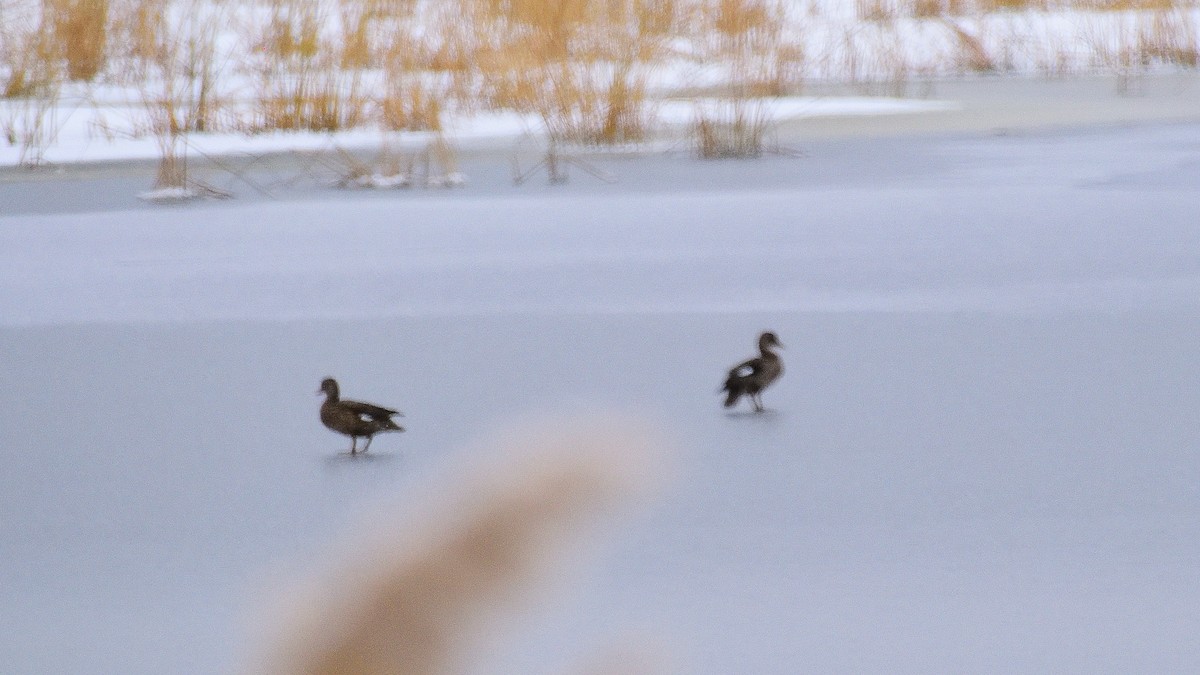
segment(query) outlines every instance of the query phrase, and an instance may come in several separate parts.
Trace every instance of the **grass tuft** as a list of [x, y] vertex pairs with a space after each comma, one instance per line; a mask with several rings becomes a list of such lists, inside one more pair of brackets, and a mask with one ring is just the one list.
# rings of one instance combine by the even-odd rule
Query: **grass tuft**
[[679, 24], [680, 10], [676, 0], [617, 0], [606, 3], [590, 3], [579, 0], [557, 0], [553, 2], [483, 2], [479, 24], [493, 27], [478, 40], [480, 91], [484, 107], [513, 110], [538, 115], [553, 142], [609, 145], [642, 141], [647, 136], [647, 80], [654, 63], [664, 57], [672, 29]]
[[997, 70], [996, 63], [987, 51], [978, 35], [971, 33], [963, 26], [948, 18], [944, 18], [943, 23], [955, 37], [958, 48], [956, 59], [961, 69], [970, 72], [991, 72]]
[[704, 159], [744, 159], [762, 157], [765, 148], [764, 140], [770, 125], [770, 117], [763, 101], [735, 98], [723, 100], [712, 106], [698, 106], [693, 128], [693, 134], [697, 156]]
[[1143, 64], [1160, 63], [1195, 68], [1200, 62], [1200, 48], [1198, 48], [1196, 24], [1191, 14], [1176, 10], [1155, 11], [1148, 17], [1144, 17], [1138, 31], [1137, 42], [1137, 49]]
[[45, 0], [43, 7], [49, 19], [58, 51], [66, 62], [66, 76], [73, 81], [92, 81], [105, 65], [108, 30], [109, 0]]

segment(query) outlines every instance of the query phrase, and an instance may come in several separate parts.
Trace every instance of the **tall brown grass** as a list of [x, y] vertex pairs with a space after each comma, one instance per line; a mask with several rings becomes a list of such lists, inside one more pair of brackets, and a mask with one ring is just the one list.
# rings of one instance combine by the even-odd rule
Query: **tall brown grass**
[[456, 102], [470, 100], [469, 70], [472, 48], [468, 39], [468, 28], [459, 21], [462, 17], [443, 8], [439, 11], [432, 11], [427, 16], [428, 23], [417, 26], [410, 22], [391, 21], [381, 40], [384, 44], [380, 58], [382, 62], [382, 84], [378, 86], [374, 99], [380, 125], [386, 130], [439, 131], [443, 128], [443, 115]]
[[885, 22], [892, 21], [903, 15], [899, 3], [894, 0], [854, 0], [855, 15], [860, 21], [875, 22]]
[[186, 153], [189, 133], [225, 130], [233, 124], [219, 120], [226, 106], [217, 90], [222, 74], [218, 51], [219, 37], [227, 22], [226, 16], [200, 0], [193, 0], [185, 19], [171, 31], [161, 30], [146, 14], [155, 4], [148, 4], [135, 10], [134, 15], [143, 14], [146, 23], [135, 22], [131, 27], [140, 39], [131, 53], [140, 60], [144, 73], [140, 95], [149, 133], [155, 138], [160, 158], [156, 187], [185, 187], [188, 183]]
[[329, 132], [361, 125], [367, 119], [369, 103], [361, 70], [340, 68], [344, 55], [335, 41], [322, 32], [323, 27], [334, 23], [327, 11], [328, 5], [317, 0], [271, 0], [271, 12], [258, 43], [264, 57], [259, 66], [258, 89], [254, 98], [254, 119], [249, 128], [254, 131], [284, 130]]
[[0, 75], [5, 76], [0, 94], [4, 98], [33, 98], [55, 93], [65, 74], [58, 56], [58, 43], [53, 31], [53, 24], [44, 20], [44, 16], [38, 16], [32, 12], [18, 12], [9, 7], [0, 20]]
[[1196, 23], [1189, 13], [1177, 10], [1161, 10], [1139, 17], [1139, 23], [1136, 48], [1143, 64], [1159, 63], [1177, 65], [1194, 69], [1200, 63], [1200, 48]]
[[43, 8], [49, 24], [53, 26], [53, 33], [57, 48], [66, 64], [66, 75], [71, 80], [91, 81], [105, 65], [108, 32], [109, 0], [43, 0]]
[[1200, 62], [1200, 45], [1198, 41], [1196, 24], [1189, 13], [1177, 9], [1136, 14], [1131, 21], [1118, 22], [1114, 27], [1093, 25], [1080, 36], [1088, 46], [1099, 70], [1116, 75], [1118, 92], [1131, 93], [1138, 77], [1148, 69], [1159, 65], [1171, 65], [1194, 69]]
[[247, 670], [264, 675], [397, 675], [466, 672], [477, 646], [496, 635], [519, 639], [521, 621], [499, 621], [527, 611], [551, 572], [565, 564], [564, 547], [586, 538], [598, 517], [620, 510], [657, 479], [653, 437], [623, 418], [594, 421], [567, 420], [500, 435], [470, 452], [485, 463], [466, 467], [421, 500], [384, 510], [343, 547], [321, 575], [285, 596], [262, 640], [264, 647]]
[[343, 69], [371, 68], [376, 62], [375, 48], [372, 42], [372, 16], [365, 4], [342, 2], [339, 6], [341, 15], [340, 20], [342, 36], [341, 54], [339, 67]]
[[491, 26], [490, 37], [482, 40], [477, 54], [482, 91], [486, 106], [537, 114], [553, 141], [592, 144], [624, 143], [644, 139], [647, 128], [647, 80], [654, 65], [665, 53], [666, 45], [681, 16], [681, 4], [675, 0], [615, 0], [611, 2], [588, 2], [584, 0], [554, 0], [550, 2], [483, 0], [476, 20], [479, 25]]
[[692, 134], [698, 156], [706, 158], [760, 157], [764, 150], [764, 138], [770, 128], [769, 104], [763, 99], [797, 93], [803, 85], [808, 56], [804, 44], [786, 33], [788, 21], [787, 5], [779, 0], [721, 0], [704, 5], [693, 17], [692, 33], [703, 47], [702, 59], [725, 65], [723, 78], [715, 87], [716, 103], [698, 105], [692, 127]]
[[65, 74], [53, 25], [38, 8], [27, 6], [8, 6], [0, 23], [0, 76], [4, 76], [0, 97], [9, 102], [0, 118], [0, 133], [9, 145], [19, 146], [18, 165], [28, 167], [43, 165], [45, 151], [57, 134], [60, 122], [57, 110]]
[[960, 69], [970, 72], [991, 72], [997, 69], [996, 63], [985, 47], [979, 35], [970, 31], [962, 25], [946, 17], [942, 22], [954, 36], [958, 47], [956, 59]]
[[699, 20], [693, 28], [698, 41], [705, 45], [703, 55], [704, 60], [727, 64], [727, 78], [723, 85], [729, 95], [737, 97], [777, 96], [797, 93], [803, 83], [808, 55], [803, 43], [785, 31], [790, 24], [786, 3], [776, 0], [722, 0], [704, 7], [697, 15]]
[[[1159, 64], [1198, 68], [1195, 0], [855, 0], [853, 8], [862, 23], [837, 28], [810, 47], [804, 25], [814, 13], [798, 13], [790, 0], [407, 0], [260, 0], [254, 3], [184, 0], [0, 0], [0, 95], [27, 101], [18, 115], [11, 106], [2, 125], [6, 140], [31, 148], [52, 138], [58, 122], [51, 113], [62, 86], [72, 80], [103, 81], [140, 88], [146, 108], [157, 107], [150, 128], [182, 131], [209, 131], [218, 129], [331, 131], [369, 125], [385, 130], [441, 131], [448, 115], [503, 109], [535, 116], [556, 145], [634, 143], [649, 136], [657, 69], [682, 62], [720, 77], [692, 89], [735, 102], [802, 92], [810, 71], [876, 87], [867, 92], [902, 94], [914, 73], [1003, 71], [1034, 58], [1042, 72], [1062, 74], [1081, 67], [1081, 55], [1061, 46], [1034, 44], [1036, 37], [1011, 37], [986, 19], [997, 13], [1079, 10], [1101, 17], [1088, 51], [1097, 68], [1125, 74]], [[951, 38], [950, 64], [915, 63], [905, 32], [914, 22], [926, 30], [942, 27]], [[197, 26], [214, 15], [233, 21], [206, 33]], [[221, 54], [211, 53], [217, 31], [224, 42], [241, 41]], [[696, 131], [711, 137], [722, 121], [709, 117]], [[757, 124], [733, 123], [734, 128], [761, 132]]]
[[714, 106], [698, 106], [692, 130], [697, 156], [704, 159], [749, 159], [761, 157], [765, 150], [765, 136], [772, 125], [767, 104], [760, 100], [735, 98], [721, 100]]
[[274, 77], [265, 77], [260, 81], [261, 87], [254, 100], [255, 116], [249, 128], [255, 132], [278, 130], [332, 132], [361, 125], [366, 120], [369, 101], [364, 91], [362, 77], [355, 73], [346, 73], [331, 67], [327, 62], [305, 63], [291, 72]]
[[168, 18], [172, 0], [126, 0], [117, 2], [113, 7], [112, 29], [114, 33], [114, 51], [134, 64], [141, 65], [162, 57], [163, 46], [167, 43], [168, 35], [175, 27], [170, 25]]
[[1054, 0], [976, 0], [976, 5], [973, 9], [977, 12], [986, 13], [1028, 11], [1043, 11], [1049, 8]]
[[1196, 6], [1194, 0], [1072, 0], [1071, 4], [1073, 8], [1095, 11], [1117, 12], [1122, 11], [1143, 11], [1181, 9], [1191, 6]]
[[438, 83], [429, 78], [415, 75], [395, 74], [388, 72], [384, 92], [379, 99], [378, 104], [382, 125], [385, 129], [397, 131], [442, 131], [442, 116], [446, 99]]
[[855, 14], [862, 21], [885, 22], [903, 18], [927, 19], [931, 18], [979, 16], [1002, 13], [1061, 11], [1107, 12], [1144, 11], [1179, 9], [1196, 6], [1195, 0], [854, 0]]

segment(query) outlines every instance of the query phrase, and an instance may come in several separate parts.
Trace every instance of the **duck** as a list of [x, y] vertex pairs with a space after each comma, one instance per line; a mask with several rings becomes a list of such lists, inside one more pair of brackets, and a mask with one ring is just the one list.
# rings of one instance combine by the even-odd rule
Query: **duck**
[[367, 452], [374, 435], [378, 433], [396, 431], [402, 433], [405, 429], [394, 422], [392, 416], [404, 416], [399, 411], [369, 403], [340, 399], [339, 385], [333, 377], [327, 377], [322, 382], [318, 394], [324, 393], [326, 398], [320, 408], [320, 420], [328, 429], [352, 437], [351, 455], [357, 454], [357, 437], [365, 437], [367, 441], [362, 452]]
[[735, 405], [742, 395], [749, 396], [756, 412], [764, 412], [761, 396], [762, 391], [775, 382], [783, 373], [782, 359], [770, 348], [775, 347], [784, 348], [774, 332], [768, 331], [761, 333], [758, 340], [759, 356], [740, 363], [731, 369], [721, 391], [727, 394], [724, 403], [725, 409]]

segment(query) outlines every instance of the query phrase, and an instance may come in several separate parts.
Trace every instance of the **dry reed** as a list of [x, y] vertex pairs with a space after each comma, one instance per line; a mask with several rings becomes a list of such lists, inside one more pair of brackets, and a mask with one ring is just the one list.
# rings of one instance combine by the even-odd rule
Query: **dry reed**
[[[1158, 65], [1197, 68], [1196, 0], [854, 0], [859, 24], [828, 26], [823, 40], [807, 44], [806, 21], [820, 15], [813, 6], [801, 14], [786, 0], [451, 0], [432, 4], [408, 0], [271, 0], [243, 5], [183, 0], [0, 0], [0, 94], [29, 101], [18, 114], [10, 107], [1, 129], [8, 140], [32, 149], [52, 139], [58, 124], [52, 112], [65, 81], [100, 79], [141, 89], [145, 105], [161, 107], [149, 126], [198, 132], [232, 128], [248, 131], [291, 130], [333, 131], [370, 124], [384, 130], [439, 131], [448, 115], [487, 110], [511, 110], [536, 116], [556, 144], [617, 144], [641, 141], [649, 135], [651, 86], [657, 68], [686, 61], [720, 79], [700, 85], [723, 96], [746, 100], [801, 92], [810, 71], [855, 83], [886, 83], [891, 93], [902, 93], [912, 75], [1032, 68], [1059, 75], [1093, 64], [1095, 68], [1124, 75]], [[1048, 43], [1055, 38], [1021, 31], [1022, 16], [1007, 23], [994, 14], [1081, 11], [1100, 25], [1085, 51]], [[914, 54], [911, 27], [927, 31], [945, 30], [952, 46], [937, 64]], [[199, 16], [238, 18], [213, 30], [232, 46], [225, 54], [212, 54], [214, 37], [196, 32]], [[246, 82], [254, 83], [238, 92], [221, 91], [225, 81]], [[248, 101], [236, 120], [228, 100]], [[696, 128], [711, 136], [716, 120], [708, 120]]]
[[272, 0], [270, 18], [262, 29], [258, 43], [265, 56], [261, 63], [250, 131], [258, 132], [278, 130], [330, 132], [361, 125], [367, 118], [370, 101], [366, 93], [362, 70], [339, 68], [346, 54], [339, 50], [336, 41], [322, 33], [322, 26], [337, 25], [327, 12], [327, 6], [318, 0]]
[[184, 188], [188, 183], [186, 151], [189, 133], [217, 131], [229, 126], [218, 121], [223, 105], [216, 88], [222, 74], [217, 48], [220, 32], [227, 23], [225, 15], [199, 0], [194, 0], [173, 31], [153, 30], [146, 26], [139, 27], [146, 42], [137, 47], [136, 54], [148, 59], [144, 63], [145, 73], [140, 94], [149, 132], [154, 136], [159, 152], [160, 161], [156, 181], [156, 188]]
[[57, 110], [65, 72], [60, 58], [52, 24], [30, 6], [5, 7], [4, 20], [0, 25], [0, 74], [6, 75], [0, 97], [9, 101], [0, 120], [0, 130], [6, 143], [19, 147], [18, 166], [35, 167], [43, 164], [45, 151], [57, 134], [61, 120]]
[[997, 69], [995, 62], [986, 49], [979, 35], [971, 33], [965, 27], [946, 17], [942, 22], [950, 32], [955, 36], [958, 49], [956, 59], [959, 69], [971, 72], [991, 72]]
[[761, 157], [765, 150], [764, 140], [770, 127], [770, 115], [765, 102], [761, 100], [736, 98], [721, 100], [712, 105], [698, 105], [693, 127], [693, 135], [697, 157], [705, 159], [744, 159]]
[[562, 0], [548, 3], [530, 2], [485, 2], [478, 22], [493, 27], [490, 38], [480, 40], [479, 76], [483, 85], [481, 92], [486, 106], [538, 115], [553, 143], [616, 144], [641, 141], [647, 134], [646, 83], [653, 64], [665, 55], [666, 44], [679, 18], [679, 5], [673, 0], [622, 0], [606, 3]]
[[1138, 28], [1136, 49], [1143, 64], [1159, 63], [1195, 68], [1200, 60], [1200, 52], [1196, 24], [1191, 14], [1177, 10], [1154, 11], [1147, 16], [1139, 16], [1140, 24]]
[[53, 31], [57, 49], [66, 63], [66, 74], [69, 80], [89, 81], [96, 77], [105, 64], [108, 30], [109, 0], [44, 0], [43, 7]]
[[439, 486], [436, 495], [399, 513], [382, 513], [373, 526], [347, 544], [327, 572], [286, 598], [261, 658], [252, 665], [252, 673], [300, 675], [395, 675], [463, 672], [474, 646], [499, 627], [495, 617], [527, 603], [539, 584], [562, 559], [563, 546], [579, 539], [582, 527], [627, 502], [646, 485], [653, 443], [646, 433], [614, 430], [630, 428], [627, 419], [599, 421], [567, 421], [503, 436], [470, 455], [494, 457], [488, 464], [467, 469], [452, 483]]

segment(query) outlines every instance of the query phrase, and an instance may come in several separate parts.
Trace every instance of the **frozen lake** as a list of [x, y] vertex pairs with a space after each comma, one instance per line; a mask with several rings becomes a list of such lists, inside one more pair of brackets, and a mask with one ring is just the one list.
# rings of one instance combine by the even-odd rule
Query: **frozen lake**
[[[146, 177], [0, 184], [0, 441], [0, 664], [17, 673], [206, 673], [234, 671], [248, 647], [244, 623], [265, 588], [304, 571], [371, 503], [421, 487], [462, 456], [464, 444], [518, 416], [582, 408], [634, 410], [666, 430], [679, 445], [677, 477], [651, 506], [627, 523], [548, 615], [515, 617], [511, 649], [480, 672], [543, 672], [612, 635], [651, 633], [668, 646], [680, 673], [1185, 672], [1200, 668], [1200, 366], [1196, 337], [1200, 332], [1200, 125], [1168, 124], [1054, 133], [831, 140], [802, 145], [803, 155], [750, 162], [698, 162], [680, 154], [595, 161], [620, 179], [611, 186], [574, 171], [570, 185], [512, 187], [495, 157], [462, 167], [473, 180], [463, 191], [368, 194], [322, 190], [156, 209], [130, 200]], [[324, 375], [339, 377], [346, 395], [401, 407], [408, 433], [377, 438], [364, 461], [347, 461], [343, 440], [319, 426], [315, 390]], [[716, 391], [725, 369], [751, 354], [758, 330], [780, 334], [787, 371], [759, 416], [722, 411]]]

